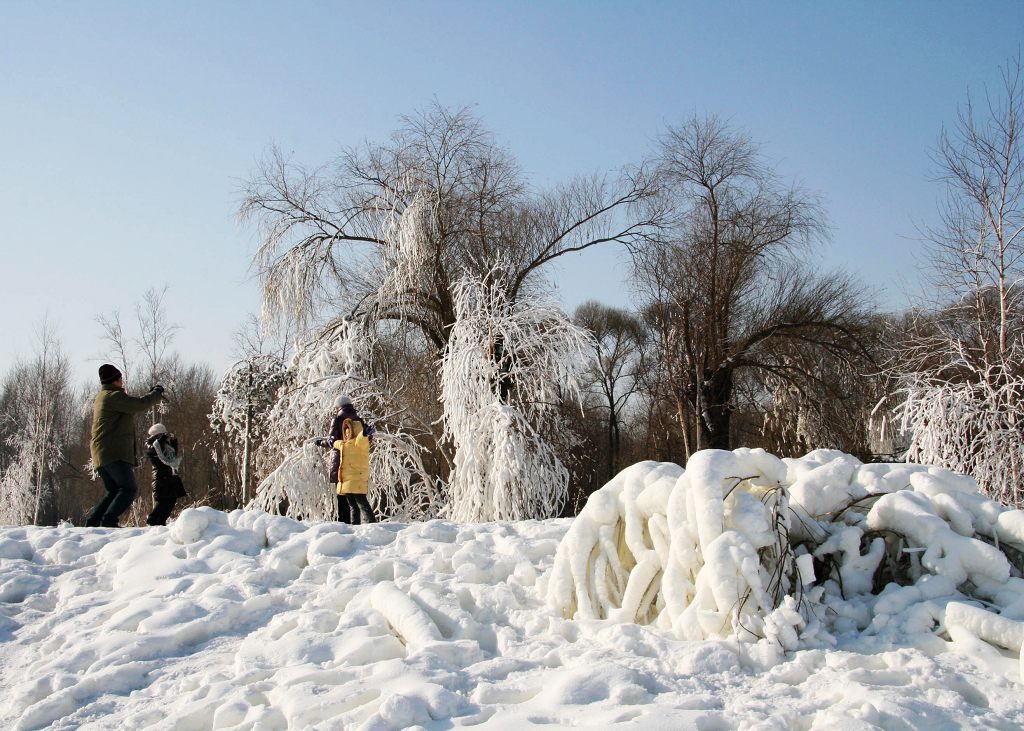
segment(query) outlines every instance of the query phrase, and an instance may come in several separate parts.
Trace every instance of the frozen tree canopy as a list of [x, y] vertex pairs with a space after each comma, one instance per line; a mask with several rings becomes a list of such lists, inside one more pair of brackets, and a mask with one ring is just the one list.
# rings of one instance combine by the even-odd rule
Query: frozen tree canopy
[[215, 399], [210, 417], [211, 425], [214, 429], [221, 429], [230, 434], [244, 433], [248, 430], [253, 437], [261, 437], [267, 428], [267, 416], [279, 389], [289, 384], [289, 371], [277, 357], [266, 355], [258, 355], [243, 360], [230, 367], [223, 377]]
[[459, 521], [514, 520], [554, 517], [566, 499], [569, 475], [545, 437], [546, 431], [558, 428], [555, 410], [551, 406], [559, 401], [558, 388], [576, 390], [577, 374], [588, 335], [570, 321], [557, 306], [531, 300], [511, 301], [500, 275], [486, 278], [466, 277], [454, 287], [457, 317], [442, 363], [442, 395], [445, 430], [457, 447], [450, 483], [450, 517]]
[[1024, 511], [1008, 509], [982, 495], [973, 479], [940, 468], [905, 464], [865, 464], [841, 451], [817, 450], [800, 459], [779, 459], [759, 449], [709, 450], [695, 454], [685, 467], [643, 461], [623, 471], [591, 497], [560, 543], [546, 591], [548, 606], [566, 616], [651, 624], [690, 640], [737, 637], [768, 663], [781, 650], [833, 646], [843, 633], [865, 633], [892, 641], [905, 636], [927, 644], [938, 635], [954, 639], [972, 637], [1019, 654], [1024, 637], [1024, 578], [1020, 575], [1024, 541]]

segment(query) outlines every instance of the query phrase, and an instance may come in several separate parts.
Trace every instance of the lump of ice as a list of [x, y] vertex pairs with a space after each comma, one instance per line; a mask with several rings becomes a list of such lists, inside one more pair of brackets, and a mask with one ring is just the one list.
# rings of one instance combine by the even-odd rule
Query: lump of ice
[[8, 536], [0, 540], [0, 559], [19, 560], [31, 560], [33, 555], [33, 550], [30, 544], [26, 541], [21, 540]]

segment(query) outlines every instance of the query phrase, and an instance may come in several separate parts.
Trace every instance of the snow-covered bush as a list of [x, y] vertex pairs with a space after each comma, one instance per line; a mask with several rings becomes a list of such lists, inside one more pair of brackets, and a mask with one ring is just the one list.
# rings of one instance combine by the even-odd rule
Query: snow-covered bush
[[[626, 469], [592, 496], [561, 542], [546, 588], [548, 606], [565, 616], [653, 624], [688, 640], [733, 637], [754, 645], [750, 652], [768, 659], [781, 650], [832, 645], [837, 635], [853, 631], [888, 636], [969, 633], [1018, 653], [1024, 632], [1024, 582], [1020, 560], [1024, 549], [1024, 511], [1008, 509], [981, 494], [974, 480], [941, 468], [906, 464], [867, 464], [840, 452], [819, 449], [800, 459], [779, 459], [761, 450], [738, 449], [732, 452], [709, 450], [696, 453], [684, 468], [671, 464], [643, 462]], [[975, 608], [953, 611], [947, 619], [946, 606]], [[974, 612], [991, 615], [988, 624]]]
[[577, 377], [589, 335], [573, 324], [556, 305], [524, 298], [514, 302], [507, 297], [509, 289], [496, 271], [484, 279], [466, 276], [454, 288], [457, 317], [441, 365], [445, 433], [455, 445], [454, 467], [450, 479], [450, 506], [447, 517], [460, 522], [546, 518], [557, 515], [567, 496], [569, 473], [549, 445], [546, 434], [558, 427], [554, 408], [565, 392], [577, 390]]
[[926, 373], [911, 373], [904, 376], [903, 400], [896, 412], [901, 429], [909, 441], [906, 457], [909, 461], [925, 464], [940, 464], [953, 471], [974, 475], [986, 494], [1007, 505], [1024, 506], [1024, 375], [1011, 375], [1002, 370], [998, 375], [988, 371], [958, 381], [935, 378]]
[[243, 502], [248, 500], [253, 451], [262, 441], [268, 430], [268, 417], [281, 389], [288, 387], [292, 375], [280, 358], [265, 354], [248, 357], [234, 364], [223, 376], [209, 416], [210, 427], [229, 436], [229, 443], [241, 452], [241, 494]]

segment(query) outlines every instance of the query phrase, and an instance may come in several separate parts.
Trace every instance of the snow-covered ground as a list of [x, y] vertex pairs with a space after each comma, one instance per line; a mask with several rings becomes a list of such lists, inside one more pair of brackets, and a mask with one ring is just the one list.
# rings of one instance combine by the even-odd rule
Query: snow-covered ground
[[[677, 729], [1024, 728], [1024, 692], [1017, 653], [982, 642], [966, 630], [954, 641], [924, 631], [922, 638], [877, 631], [834, 632], [816, 648], [766, 654], [761, 645], [729, 639], [681, 640], [678, 627], [566, 615], [557, 605], [567, 573], [553, 570], [572, 520], [461, 525], [442, 521], [353, 527], [335, 523], [310, 525], [253, 511], [218, 512], [206, 508], [186, 511], [171, 527], [146, 529], [0, 528], [0, 729], [52, 728], [445, 729], [481, 725], [492, 730], [544, 727]], [[668, 478], [678, 482], [681, 469], [646, 463], [604, 491], [643, 506]], [[797, 471], [806, 492], [811, 470]]]

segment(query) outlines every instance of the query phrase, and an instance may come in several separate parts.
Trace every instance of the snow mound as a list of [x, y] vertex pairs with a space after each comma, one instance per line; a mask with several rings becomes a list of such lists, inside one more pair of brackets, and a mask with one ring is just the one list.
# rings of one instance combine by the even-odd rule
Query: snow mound
[[[824, 452], [790, 462], [759, 453], [710, 453], [688, 468], [648, 462], [632, 467], [597, 494], [579, 519], [461, 524], [439, 520], [409, 524], [309, 524], [256, 511], [187, 510], [167, 529], [0, 528], [0, 729], [317, 729], [566, 728], [737, 729], [816, 728], [1022, 728], [1024, 724], [1017, 642], [1024, 609], [1016, 569], [1005, 581], [976, 569], [969, 550], [958, 563], [943, 554], [925, 567], [922, 551], [892, 554], [890, 533], [872, 534], [867, 517], [883, 496], [955, 485], [954, 503], [997, 536], [1012, 535], [1018, 522], [979, 498], [968, 481], [922, 468], [863, 466]], [[829, 496], [794, 504], [784, 486], [848, 473], [868, 497], [850, 508]], [[791, 541], [829, 553], [778, 554], [779, 578], [763, 571], [778, 543], [776, 522], [789, 515]], [[893, 560], [892, 577], [880, 594], [853, 593], [852, 584], [873, 588], [874, 539], [882, 540], [880, 567]], [[577, 597], [573, 620], [544, 606], [553, 596]], [[689, 641], [684, 615], [712, 639]], [[941, 518], [965, 528], [967, 518], [949, 505]], [[913, 474], [937, 476], [914, 489]], [[837, 527], [810, 540], [818, 524]], [[957, 565], [972, 578], [956, 586]], [[775, 599], [779, 581], [794, 590]], [[573, 570], [585, 581], [576, 595]], [[745, 633], [738, 621], [769, 639]]]
[[1024, 582], [1021, 578], [1024, 512], [1008, 509], [981, 495], [973, 479], [939, 468], [901, 464], [863, 464], [852, 455], [821, 449], [799, 459], [779, 459], [759, 449], [731, 451], [706, 450], [695, 454], [685, 467], [647, 462], [631, 466], [593, 494], [559, 546], [546, 592], [547, 606], [567, 618], [603, 619], [652, 625], [689, 640], [736, 638], [753, 645], [752, 654], [771, 665], [782, 650], [836, 646], [838, 635], [862, 633], [926, 647], [941, 638], [964, 644], [982, 639], [1019, 658], [1024, 634]]

